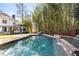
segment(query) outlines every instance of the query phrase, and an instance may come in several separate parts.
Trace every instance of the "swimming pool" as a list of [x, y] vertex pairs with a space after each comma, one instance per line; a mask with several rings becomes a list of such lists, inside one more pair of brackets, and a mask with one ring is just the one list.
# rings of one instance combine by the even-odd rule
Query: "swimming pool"
[[57, 44], [57, 40], [54, 38], [49, 37], [45, 36], [30, 36], [32, 37], [21, 39], [23, 40], [11, 42], [3, 45], [1, 46], [0, 47], [0, 55], [5, 56], [66, 56], [66, 54], [62, 47], [61, 46]]

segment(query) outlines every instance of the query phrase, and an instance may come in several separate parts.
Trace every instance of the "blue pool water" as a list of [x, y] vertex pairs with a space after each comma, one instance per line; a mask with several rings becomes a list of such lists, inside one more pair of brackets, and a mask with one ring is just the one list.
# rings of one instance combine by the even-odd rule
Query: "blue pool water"
[[6, 44], [5, 44], [1, 46], [0, 47], [0, 55], [7, 56], [65, 56], [66, 54], [61, 46], [57, 45], [57, 42], [55, 38], [51, 38], [46, 36], [32, 36], [32, 37], [21, 39], [23, 40], [13, 42]]

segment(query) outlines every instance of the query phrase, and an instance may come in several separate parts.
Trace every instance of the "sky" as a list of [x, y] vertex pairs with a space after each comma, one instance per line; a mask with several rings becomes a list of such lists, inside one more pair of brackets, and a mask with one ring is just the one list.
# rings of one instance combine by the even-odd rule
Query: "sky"
[[[0, 10], [11, 16], [15, 14], [16, 14], [17, 6], [16, 8], [16, 3], [0, 3]], [[33, 3], [27, 3], [25, 4], [27, 8], [27, 12], [30, 12], [28, 13], [32, 12], [37, 4]]]

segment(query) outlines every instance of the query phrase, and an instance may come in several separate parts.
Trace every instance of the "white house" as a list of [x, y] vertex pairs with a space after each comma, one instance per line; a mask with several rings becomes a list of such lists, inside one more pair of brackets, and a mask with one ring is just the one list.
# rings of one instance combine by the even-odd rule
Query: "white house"
[[20, 32], [24, 32], [25, 30], [25, 28], [21, 26], [17, 25], [15, 18], [16, 17], [12, 18], [14, 17], [11, 17], [5, 13], [1, 12], [0, 13], [0, 33], [11, 33]]

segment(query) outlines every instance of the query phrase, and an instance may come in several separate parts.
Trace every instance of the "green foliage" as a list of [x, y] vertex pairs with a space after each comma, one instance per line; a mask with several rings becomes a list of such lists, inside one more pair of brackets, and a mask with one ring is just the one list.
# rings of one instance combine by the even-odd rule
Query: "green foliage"
[[77, 26], [77, 22], [74, 17], [74, 4], [53, 4], [49, 3], [51, 4], [44, 4], [37, 6], [32, 15], [33, 21], [36, 26], [37, 31], [42, 31], [46, 33], [52, 34], [53, 33], [58, 33], [65, 32], [73, 30], [75, 30]]
[[31, 20], [23, 20], [23, 24], [21, 25], [25, 26], [29, 33], [32, 33], [32, 24]]

